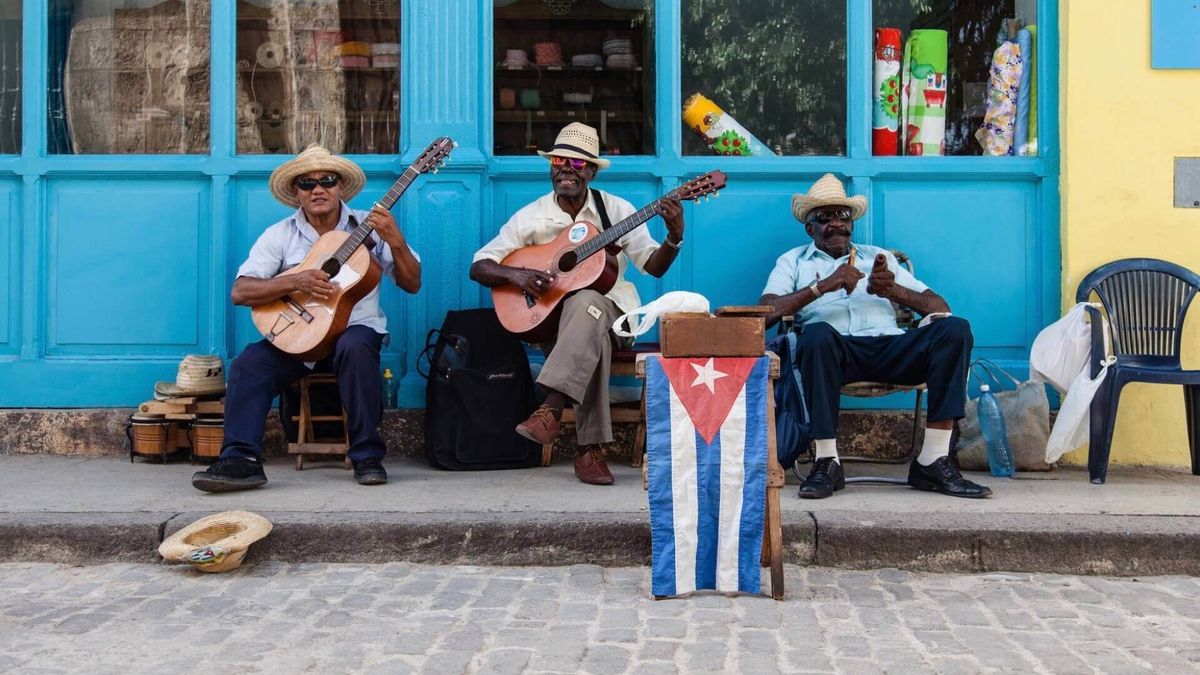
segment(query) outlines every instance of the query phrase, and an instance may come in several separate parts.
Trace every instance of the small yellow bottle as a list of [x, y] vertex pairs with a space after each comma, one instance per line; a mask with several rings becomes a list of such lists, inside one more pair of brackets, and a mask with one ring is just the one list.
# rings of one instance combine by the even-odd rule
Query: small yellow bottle
[[393, 380], [393, 375], [390, 368], [385, 368], [383, 375], [382, 389], [383, 399], [383, 408], [396, 408], [396, 392]]

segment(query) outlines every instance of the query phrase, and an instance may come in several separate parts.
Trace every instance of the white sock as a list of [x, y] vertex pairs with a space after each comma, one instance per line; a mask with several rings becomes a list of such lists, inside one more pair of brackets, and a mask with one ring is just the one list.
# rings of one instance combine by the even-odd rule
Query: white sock
[[917, 458], [917, 462], [923, 466], [928, 466], [940, 458], [948, 455], [952, 430], [945, 430], [926, 427], [924, 439], [921, 451]]
[[832, 458], [840, 464], [836, 444], [836, 439], [815, 439], [815, 459]]

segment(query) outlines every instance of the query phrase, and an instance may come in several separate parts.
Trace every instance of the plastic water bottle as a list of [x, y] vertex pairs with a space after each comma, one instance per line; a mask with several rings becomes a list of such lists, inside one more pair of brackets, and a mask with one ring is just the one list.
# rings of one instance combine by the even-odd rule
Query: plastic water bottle
[[393, 375], [390, 368], [385, 368], [382, 379], [383, 406], [386, 408], [396, 408], [396, 391], [394, 386]]
[[1008, 447], [1006, 425], [996, 397], [992, 394], [988, 385], [980, 385], [981, 394], [977, 407], [981, 430], [986, 443], [988, 464], [992, 476], [1011, 477], [1014, 473], [1014, 463]]

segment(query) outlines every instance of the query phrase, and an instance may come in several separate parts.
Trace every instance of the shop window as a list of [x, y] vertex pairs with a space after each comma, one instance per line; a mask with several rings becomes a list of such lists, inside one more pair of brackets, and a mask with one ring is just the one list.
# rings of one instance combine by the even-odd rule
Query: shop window
[[1037, 155], [1037, 141], [1036, 12], [1036, 0], [874, 0], [875, 29], [873, 51], [872, 149], [874, 155]]
[[843, 155], [846, 147], [846, 0], [683, 0], [682, 5], [682, 79], [684, 106], [684, 153], [690, 155], [718, 154]]
[[494, 150], [497, 155], [530, 154], [550, 146], [561, 128], [572, 121], [586, 123], [598, 129], [602, 155], [653, 154], [653, 114], [655, 87], [653, 73], [653, 0], [494, 0]]
[[394, 0], [239, 0], [237, 7], [237, 152], [245, 154], [296, 153], [315, 142], [336, 153], [369, 154], [396, 154], [399, 149], [400, 68], [400, 1]]
[[21, 23], [22, 9], [20, 0], [0, 0], [0, 154], [16, 154], [20, 152], [21, 144], [21, 89], [22, 33]]
[[56, 154], [205, 154], [209, 151], [210, 3], [206, 0], [51, 0], [48, 5], [48, 150]]

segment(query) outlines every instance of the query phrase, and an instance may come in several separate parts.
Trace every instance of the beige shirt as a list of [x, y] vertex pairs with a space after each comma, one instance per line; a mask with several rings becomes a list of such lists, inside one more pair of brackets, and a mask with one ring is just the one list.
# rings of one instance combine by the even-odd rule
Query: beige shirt
[[[488, 259], [499, 263], [510, 253], [526, 246], [548, 243], [575, 221], [586, 221], [602, 227], [590, 190], [587, 202], [575, 219], [560, 208], [552, 192], [519, 209], [500, 230], [497, 235], [474, 255], [472, 262]], [[644, 266], [659, 245], [651, 236], [645, 226], [639, 226], [617, 240], [623, 251], [618, 256], [618, 279], [606, 296], [625, 312], [638, 308], [641, 304], [636, 288], [624, 277], [627, 266], [631, 261], [638, 270], [644, 271]], [[600, 190], [611, 225], [616, 224], [636, 211], [631, 202]]]

